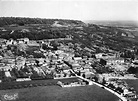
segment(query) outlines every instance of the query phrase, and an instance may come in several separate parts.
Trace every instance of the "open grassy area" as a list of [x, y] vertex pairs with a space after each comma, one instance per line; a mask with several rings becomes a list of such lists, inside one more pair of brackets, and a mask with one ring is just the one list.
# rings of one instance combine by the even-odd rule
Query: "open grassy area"
[[91, 85], [91, 86], [78, 87], [66, 88], [62, 88], [58, 86], [49, 86], [39, 87], [27, 88], [21, 89], [5, 90], [0, 90], [0, 95], [6, 94], [9, 93], [18, 93], [18, 97], [20, 97], [15, 101], [118, 101], [119, 98], [104, 89], [101, 88], [95, 85]]
[[136, 91], [138, 95], [138, 79], [136, 80], [125, 80], [128, 84], [130, 87], [134, 87], [134, 88]]

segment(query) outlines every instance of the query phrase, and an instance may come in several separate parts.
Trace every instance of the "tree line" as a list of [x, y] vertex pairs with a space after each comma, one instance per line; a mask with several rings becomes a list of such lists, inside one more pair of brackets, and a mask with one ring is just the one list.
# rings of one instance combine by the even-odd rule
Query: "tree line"
[[16, 24], [20, 25], [31, 24], [48, 24], [52, 25], [54, 22], [55, 21], [65, 22], [69, 24], [79, 24], [84, 23], [78, 20], [74, 20], [60, 19], [47, 19], [35, 18], [31, 18], [17, 17], [0, 17], [0, 27], [7, 25]]

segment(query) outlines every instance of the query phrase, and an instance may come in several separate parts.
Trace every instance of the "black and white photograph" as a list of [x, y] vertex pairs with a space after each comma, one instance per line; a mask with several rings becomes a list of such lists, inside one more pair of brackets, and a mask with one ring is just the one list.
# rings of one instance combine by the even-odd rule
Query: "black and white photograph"
[[138, 101], [138, 0], [0, 0], [0, 101]]

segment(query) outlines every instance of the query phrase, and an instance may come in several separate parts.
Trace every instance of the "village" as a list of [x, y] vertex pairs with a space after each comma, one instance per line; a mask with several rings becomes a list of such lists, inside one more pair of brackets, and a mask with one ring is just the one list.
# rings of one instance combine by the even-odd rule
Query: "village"
[[[137, 60], [135, 59], [132, 61], [125, 61], [125, 59], [120, 57], [119, 54], [114, 52], [110, 53], [98, 53], [92, 54], [92, 53], [88, 51], [90, 53], [80, 56], [74, 52], [77, 51], [73, 48], [74, 44], [70, 43], [65, 44], [57, 40], [71, 40], [71, 38], [54, 40], [41, 40], [37, 41], [33, 40], [29, 40], [28, 38], [22, 38], [20, 39], [14, 40], [12, 39], [8, 40], [4, 39], [0, 39], [0, 53], [1, 51], [0, 58], [0, 85], [3, 86], [2, 84], [4, 83], [13, 82], [28, 82], [38, 80], [53, 80], [53, 79], [57, 81], [57, 82], [53, 84], [56, 84], [64, 88], [65, 87], [69, 87], [82, 86], [91, 85], [94, 83], [100, 84], [103, 89], [108, 88], [115, 92], [116, 92], [123, 97], [127, 99], [136, 99], [137, 97], [136, 90], [135, 92], [134, 88], [128, 86], [124, 79], [137, 79], [135, 75], [136, 74], [129, 74], [128, 69], [132, 66], [136, 66]], [[8, 87], [4, 89], [14, 89], [14, 87]], [[66, 79], [65, 81], [64, 83], [64, 79]], [[77, 46], [79, 46], [78, 43]], [[89, 50], [88, 47], [87, 50]], [[69, 78], [74, 78], [72, 79]]]

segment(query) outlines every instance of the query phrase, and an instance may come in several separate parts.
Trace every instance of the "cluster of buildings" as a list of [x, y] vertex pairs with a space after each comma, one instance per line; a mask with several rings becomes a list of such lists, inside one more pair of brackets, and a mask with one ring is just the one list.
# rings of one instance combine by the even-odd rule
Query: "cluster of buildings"
[[110, 81], [109, 81], [104, 84], [105, 86], [115, 91], [121, 95], [122, 96], [131, 101], [132, 99], [136, 99], [137, 97], [136, 91], [135, 91], [133, 87], [129, 87], [126, 82], [121, 80], [115, 79]]
[[[59, 44], [56, 49], [52, 49], [54, 46], [51, 45], [51, 41], [46, 40], [34, 41], [30, 40], [27, 38], [21, 38], [23, 39], [13, 40], [2, 40], [0, 41], [1, 47], [0, 51], [3, 52], [7, 52], [7, 48], [3, 48], [11, 45], [26, 44], [27, 47], [37, 47], [37, 50], [36, 50], [32, 52], [44, 54], [42, 55], [45, 57], [38, 58], [34, 58], [34, 56], [27, 56], [29, 57], [21, 56], [15, 56], [15, 55], [4, 57], [6, 56], [1, 56], [0, 59], [0, 82], [10, 82], [14, 81], [18, 82], [25, 81], [37, 80], [50, 79], [62, 79], [76, 77], [76, 75], [82, 77], [86, 81], [80, 80], [72, 82], [64, 82], [58, 81], [60, 82], [56, 83], [62, 87], [66, 87], [83, 86], [89, 84], [86, 79], [93, 80], [93, 81], [104, 85], [127, 97], [131, 96], [136, 95], [133, 91], [130, 91], [131, 89], [119, 80], [122, 76], [123, 79], [127, 76], [127, 80], [130, 77], [134, 78], [134, 75], [128, 75], [127, 74], [128, 65], [129, 66], [136, 65], [137, 65], [135, 60], [133, 64], [127, 63], [123, 60], [125, 59], [119, 57], [119, 54], [115, 53], [99, 53], [95, 54], [95, 57], [81, 56], [76, 56], [74, 52], [76, 51], [74, 48], [74, 44], [70, 43], [66, 44], [62, 43], [59, 42]], [[106, 71], [107, 72], [103, 73], [104, 68], [106, 69], [108, 68], [113, 70], [111, 73]], [[42, 45], [46, 45], [47, 47], [45, 50]], [[110, 80], [112, 79], [117, 79], [114, 81]], [[100, 72], [97, 71], [102, 71]]]
[[81, 86], [85, 86], [89, 84], [88, 82], [81, 79], [76, 79], [78, 80], [70, 81], [65, 81], [67, 82], [62, 81], [58, 81], [57, 84], [62, 87], [64, 88], [65, 87], [72, 87]]

